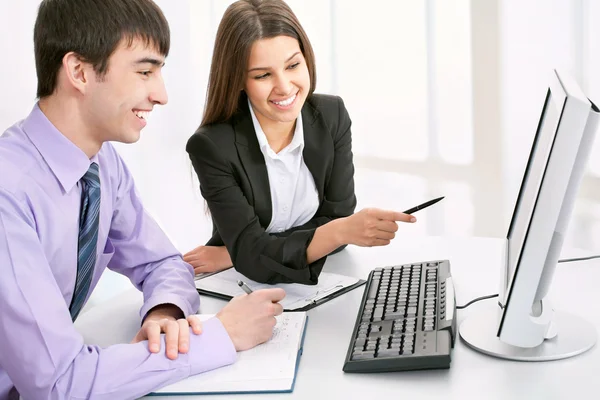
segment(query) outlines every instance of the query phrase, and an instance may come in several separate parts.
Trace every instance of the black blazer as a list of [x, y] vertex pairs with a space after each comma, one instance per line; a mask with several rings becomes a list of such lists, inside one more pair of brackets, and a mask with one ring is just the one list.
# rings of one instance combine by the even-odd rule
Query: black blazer
[[351, 121], [341, 98], [334, 96], [313, 94], [305, 103], [301, 111], [305, 143], [303, 152], [304, 162], [314, 178], [320, 202], [317, 212], [309, 222], [282, 233], [265, 233], [272, 217], [272, 209], [270, 189], [266, 164], [256, 136], [246, 96], [242, 94], [237, 113], [227, 122], [202, 127], [189, 139], [186, 149], [199, 179], [201, 192], [207, 203], [213, 219], [213, 236], [206, 244], [212, 246], [226, 246], [236, 270], [256, 281], [268, 283], [293, 282], [316, 285], [326, 257], [307, 265], [306, 250], [312, 239], [316, 228], [334, 219], [353, 214], [356, 204], [353, 179], [354, 171], [351, 147]]

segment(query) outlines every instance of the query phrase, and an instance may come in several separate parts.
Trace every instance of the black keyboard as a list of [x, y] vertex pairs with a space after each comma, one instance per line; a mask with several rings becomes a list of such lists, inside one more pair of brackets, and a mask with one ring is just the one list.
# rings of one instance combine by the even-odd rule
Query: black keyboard
[[456, 336], [455, 303], [454, 289], [450, 272], [450, 264], [448, 260], [415, 263], [374, 269], [369, 275], [343, 368], [344, 372], [377, 372], [445, 368], [449, 368], [451, 359], [451, 350]]

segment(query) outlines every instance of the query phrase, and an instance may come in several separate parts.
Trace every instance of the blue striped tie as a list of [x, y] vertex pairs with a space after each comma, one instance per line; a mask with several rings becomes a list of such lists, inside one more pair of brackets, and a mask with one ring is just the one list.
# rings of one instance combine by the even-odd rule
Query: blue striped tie
[[72, 319], [74, 322], [83, 306], [91, 284], [95, 265], [99, 223], [100, 199], [100, 182], [98, 164], [92, 163], [86, 173], [81, 180], [81, 203], [79, 224], [78, 253], [77, 274], [74, 292], [71, 304], [69, 308]]

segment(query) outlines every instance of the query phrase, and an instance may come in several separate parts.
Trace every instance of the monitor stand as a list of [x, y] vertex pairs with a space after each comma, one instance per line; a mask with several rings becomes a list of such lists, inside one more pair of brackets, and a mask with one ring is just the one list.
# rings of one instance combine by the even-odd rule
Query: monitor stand
[[510, 345], [503, 342], [497, 336], [498, 326], [497, 313], [492, 310], [470, 315], [462, 323], [459, 330], [462, 340], [471, 348], [494, 357], [520, 361], [547, 361], [568, 358], [582, 353], [593, 347], [596, 341], [596, 332], [594, 326], [582, 318], [568, 313], [555, 311], [553, 321], [557, 329], [557, 335], [551, 339], [547, 339], [539, 346], [532, 348], [523, 348]]

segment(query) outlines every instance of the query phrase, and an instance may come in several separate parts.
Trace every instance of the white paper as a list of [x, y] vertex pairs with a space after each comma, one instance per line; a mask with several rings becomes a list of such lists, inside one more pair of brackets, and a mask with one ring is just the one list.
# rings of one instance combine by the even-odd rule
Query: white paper
[[332, 273], [322, 272], [319, 276], [319, 281], [317, 285], [304, 285], [295, 283], [270, 285], [258, 283], [247, 278], [233, 268], [215, 274], [195, 281], [197, 288], [230, 296], [237, 296], [245, 293], [237, 284], [238, 279], [244, 282], [253, 290], [269, 288], [281, 288], [285, 290], [287, 296], [279, 303], [287, 310], [294, 310], [305, 306], [319, 299], [326, 297], [335, 292], [358, 282], [360, 279]]
[[[234, 364], [193, 376], [181, 381], [163, 388], [155, 392], [159, 394], [172, 393], [247, 392], [262, 391], [282, 391], [291, 389], [295, 374], [298, 354], [301, 344], [306, 318], [306, 312], [296, 312], [292, 313], [284, 313], [277, 317], [277, 322], [270, 340], [252, 349], [238, 353], [238, 359]], [[202, 320], [210, 319], [213, 315], [199, 315]]]

